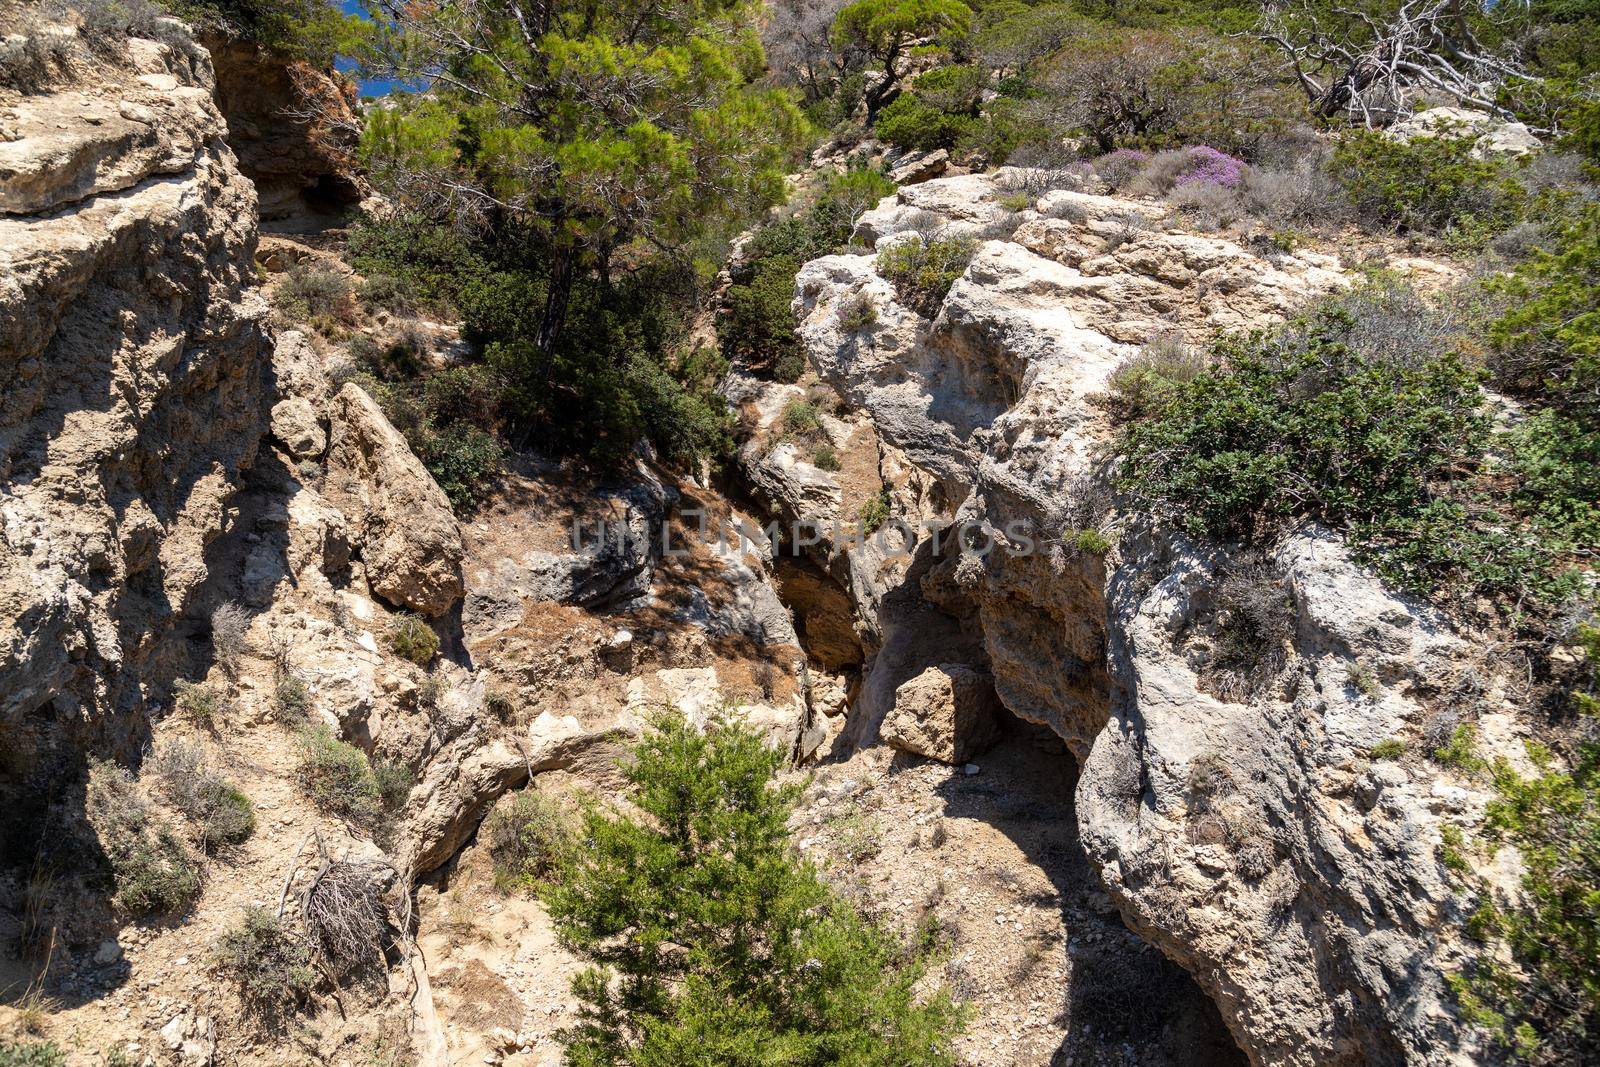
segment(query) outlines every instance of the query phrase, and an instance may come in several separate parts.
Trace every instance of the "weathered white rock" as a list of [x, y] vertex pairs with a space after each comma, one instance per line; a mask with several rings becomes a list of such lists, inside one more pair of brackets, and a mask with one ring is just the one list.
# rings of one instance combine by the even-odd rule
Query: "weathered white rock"
[[1524, 123], [1504, 120], [1483, 111], [1459, 107], [1437, 107], [1420, 111], [1386, 130], [1388, 136], [1403, 141], [1421, 137], [1472, 137], [1474, 141], [1472, 156], [1481, 159], [1497, 155], [1520, 156], [1542, 151], [1543, 145]]
[[374, 593], [393, 604], [408, 607], [430, 618], [445, 614], [461, 597], [464, 586], [462, 572], [464, 546], [447, 498], [370, 396], [353, 383], [347, 383], [334, 398], [327, 470], [326, 498], [349, 520], [352, 544], [366, 566], [368, 582]]
[[881, 739], [899, 749], [950, 764], [962, 764], [985, 751], [999, 738], [998, 705], [991, 678], [963, 664], [940, 664], [897, 687], [894, 706], [882, 726]]

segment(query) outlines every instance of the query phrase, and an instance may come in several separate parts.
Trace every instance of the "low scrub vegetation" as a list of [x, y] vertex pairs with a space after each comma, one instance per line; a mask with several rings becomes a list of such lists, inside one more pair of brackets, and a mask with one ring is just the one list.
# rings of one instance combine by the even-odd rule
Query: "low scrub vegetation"
[[573, 980], [581, 1006], [579, 1022], [563, 1035], [571, 1063], [742, 1061], [750, 1049], [786, 1049], [802, 1061], [932, 1065], [954, 1063], [949, 1044], [962, 1018], [946, 990], [920, 990], [926, 953], [901, 946], [828, 888], [816, 870], [793, 851], [786, 826], [799, 789], [774, 782], [784, 758], [746, 727], [724, 724], [703, 735], [678, 716], [666, 716], [637, 747], [627, 772], [636, 814], [613, 814], [596, 807], [585, 812], [579, 847], [544, 896], [562, 934], [592, 965]]
[[114, 889], [113, 904], [127, 914], [138, 917], [175, 912], [188, 907], [199, 895], [202, 880], [197, 862], [172, 827], [154, 815], [127, 769], [111, 763], [102, 762], [91, 765], [86, 800], [86, 812], [108, 861]]
[[67, 1062], [66, 1055], [54, 1042], [16, 1041], [0, 1041], [0, 1067], [65, 1067]]
[[426, 620], [414, 614], [401, 612], [391, 621], [388, 633], [390, 647], [398, 655], [422, 667], [427, 667], [437, 655], [440, 639]]
[[494, 861], [496, 888], [504, 893], [533, 892], [548, 884], [573, 857], [573, 852], [579, 843], [577, 822], [558, 800], [534, 790], [527, 790], [518, 794], [509, 806], [495, 812], [485, 824], [483, 831]]
[[894, 242], [878, 254], [877, 271], [893, 285], [901, 302], [926, 317], [933, 318], [954, 284], [964, 273], [976, 250], [976, 242], [962, 238], [938, 238], [930, 240], [903, 238]]
[[304, 727], [298, 736], [297, 782], [302, 791], [320, 810], [359, 823], [373, 823], [383, 812], [382, 791], [366, 754], [354, 746], [336, 738], [326, 725]]
[[212, 771], [199, 745], [185, 741], [169, 741], [157, 747], [151, 758], [161, 795], [194, 826], [201, 847], [208, 853], [244, 841], [255, 831], [256, 821], [253, 805], [241, 790]]
[[316, 980], [307, 949], [272, 912], [251, 906], [218, 940], [213, 950], [211, 963], [215, 971], [234, 987], [247, 1012], [269, 1026], [280, 1024], [306, 1003], [314, 989]]

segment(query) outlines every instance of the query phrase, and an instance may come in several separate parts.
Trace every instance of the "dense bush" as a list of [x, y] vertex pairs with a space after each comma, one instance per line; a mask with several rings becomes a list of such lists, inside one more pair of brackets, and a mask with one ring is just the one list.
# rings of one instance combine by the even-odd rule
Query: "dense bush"
[[315, 978], [306, 949], [272, 913], [260, 908], [246, 908], [238, 921], [219, 938], [212, 953], [212, 964], [217, 973], [233, 984], [246, 1010], [269, 1025], [278, 1023], [291, 1015], [307, 1001], [315, 987]]
[[422, 667], [429, 665], [439, 650], [439, 636], [428, 623], [419, 616], [408, 612], [401, 612], [391, 621], [388, 631], [389, 645], [396, 654]]
[[497, 811], [486, 821], [483, 832], [494, 861], [496, 888], [503, 893], [535, 891], [553, 877], [570, 861], [578, 843], [576, 822], [558, 801], [533, 790], [527, 790], [518, 794], [508, 808]]
[[1515, 164], [1500, 159], [1472, 159], [1473, 139], [1465, 137], [1417, 137], [1405, 143], [1374, 131], [1350, 131], [1339, 140], [1331, 165], [1364, 224], [1448, 236], [1465, 245], [1477, 245], [1517, 222], [1528, 202], [1527, 192], [1516, 177]]
[[725, 358], [756, 374], [788, 383], [798, 379], [804, 368], [804, 359], [791, 306], [795, 295], [795, 275], [803, 262], [839, 251], [847, 245], [857, 218], [895, 188], [880, 171], [856, 168], [822, 177], [812, 197], [795, 214], [762, 228], [746, 246], [743, 264], [736, 269], [716, 325]]
[[892, 283], [901, 302], [926, 317], [934, 317], [952, 286], [964, 273], [976, 250], [976, 243], [970, 239], [950, 238], [924, 241], [916, 238], [903, 238], [890, 244], [878, 254], [877, 272]]
[[88, 816], [109, 862], [115, 887], [113, 904], [130, 915], [139, 916], [171, 912], [189, 906], [201, 892], [200, 870], [186, 847], [169, 826], [154, 817], [126, 768], [104, 762], [91, 765], [85, 803]]
[[1126, 463], [1122, 483], [1149, 508], [1194, 533], [1215, 536], [1248, 535], [1261, 525], [1309, 515], [1339, 526], [1416, 514], [1429, 500], [1428, 482], [1482, 456], [1486, 430], [1474, 375], [1449, 355], [1409, 363], [1385, 360], [1351, 347], [1355, 321], [1348, 310], [1330, 302], [1279, 333], [1224, 342], [1218, 352], [1221, 364], [1162, 389], [1153, 414], [1127, 428], [1123, 440]]
[[370, 823], [379, 818], [383, 809], [381, 789], [366, 755], [359, 748], [337, 739], [326, 725], [303, 727], [297, 738], [298, 753], [296, 779], [302, 792], [322, 811], [360, 823]]
[[1594, 429], [1600, 421], [1600, 201], [1589, 201], [1551, 225], [1546, 246], [1499, 284], [1512, 304], [1491, 330], [1497, 353], [1496, 374], [1504, 386], [1516, 392], [1536, 396], [1586, 419]]
[[782, 1050], [790, 1062], [925, 1065], [954, 1063], [949, 1044], [961, 1017], [945, 990], [919, 990], [926, 964], [921, 952], [908, 952], [830, 891], [815, 869], [792, 851], [787, 823], [799, 790], [773, 781], [785, 758], [748, 728], [726, 724], [703, 736], [679, 716], [663, 717], [637, 747], [627, 773], [638, 814], [588, 810], [582, 828], [583, 848], [576, 850], [545, 898], [561, 934], [595, 965], [575, 976], [573, 989], [581, 1003], [579, 1022], [564, 1035], [569, 1062], [595, 1065], [650, 1062], [749, 1063], [764, 1057], [758, 1050]]

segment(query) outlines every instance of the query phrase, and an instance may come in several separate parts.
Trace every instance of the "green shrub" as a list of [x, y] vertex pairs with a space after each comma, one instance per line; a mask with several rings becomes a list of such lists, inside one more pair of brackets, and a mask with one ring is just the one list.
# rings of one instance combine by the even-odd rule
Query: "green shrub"
[[337, 739], [326, 725], [303, 727], [297, 738], [298, 757], [296, 768], [296, 780], [301, 790], [319, 810], [363, 824], [375, 821], [382, 811], [382, 792], [366, 755], [359, 748]]
[[812, 464], [822, 471], [835, 472], [840, 470], [840, 462], [836, 452], [832, 445], [827, 443], [822, 443], [817, 446], [813, 452], [812, 459]]
[[155, 748], [150, 765], [155, 769], [161, 794], [195, 826], [203, 849], [210, 854], [223, 846], [241, 843], [254, 832], [256, 821], [253, 806], [247, 796], [235, 786], [214, 773], [208, 766], [201, 745], [174, 739]]
[[1496, 376], [1507, 389], [1541, 398], [1593, 424], [1600, 421], [1600, 202], [1590, 201], [1550, 227], [1545, 246], [1498, 284], [1511, 306], [1492, 326], [1491, 335], [1496, 348]]
[[952, 148], [972, 135], [979, 125], [979, 121], [974, 115], [949, 113], [932, 106], [915, 94], [907, 92], [884, 107], [876, 118], [874, 129], [882, 140], [908, 150], [927, 150], [941, 148]]
[[859, 518], [862, 526], [869, 534], [883, 526], [890, 516], [891, 502], [888, 487], [882, 487], [879, 492], [865, 501], [860, 507]]
[[1404, 143], [1370, 130], [1346, 133], [1335, 150], [1331, 166], [1362, 219], [1370, 225], [1451, 236], [1474, 247], [1516, 223], [1530, 200], [1515, 174], [1514, 164], [1499, 159], [1473, 160], [1471, 137], [1418, 137]]
[[253, 1015], [270, 1023], [276, 1023], [290, 1016], [306, 1003], [314, 988], [316, 981], [307, 950], [270, 911], [251, 906], [217, 941], [212, 954], [212, 965], [217, 973], [233, 984], [246, 1010]]
[[348, 311], [351, 292], [348, 278], [342, 273], [329, 269], [296, 265], [288, 271], [276, 291], [278, 303], [300, 320], [307, 320], [319, 316], [338, 316]]
[[1160, 338], [1144, 344], [1137, 354], [1118, 367], [1109, 378], [1108, 401], [1113, 414], [1123, 420], [1141, 418], [1156, 413], [1176, 387], [1184, 385], [1208, 367], [1204, 355], [1176, 338]]
[[1382, 687], [1375, 671], [1370, 667], [1358, 661], [1353, 661], [1347, 665], [1346, 678], [1351, 687], [1360, 695], [1369, 699], [1376, 699], [1382, 694]]
[[400, 762], [381, 759], [372, 765], [373, 778], [377, 786], [379, 801], [384, 809], [391, 812], [399, 810], [404, 804], [415, 782], [415, 776], [407, 766]]
[[1462, 723], [1453, 730], [1448, 741], [1434, 750], [1433, 758], [1442, 765], [1456, 769], [1466, 773], [1474, 773], [1483, 769], [1486, 765], [1477, 750], [1478, 730], [1476, 725], [1469, 723]]
[[775, 380], [793, 380], [786, 374], [779, 376], [778, 365], [781, 361], [785, 368], [794, 366], [797, 359], [803, 359], [792, 306], [795, 295], [795, 278], [801, 262], [791, 255], [773, 255], [757, 260], [748, 281], [730, 286], [717, 325], [726, 357]]
[[394, 617], [388, 628], [388, 638], [391, 649], [398, 655], [420, 666], [427, 667], [437, 654], [439, 647], [438, 635], [424, 618], [408, 612], [401, 612]]
[[450, 501], [453, 509], [458, 515], [470, 515], [493, 490], [493, 483], [504, 469], [505, 451], [493, 436], [475, 426], [458, 423], [426, 434], [417, 455]]
[[1379, 742], [1371, 747], [1368, 752], [1369, 758], [1375, 760], [1397, 760], [1403, 756], [1406, 750], [1405, 742], [1395, 738], [1390, 738]]
[[819, 433], [822, 427], [821, 415], [816, 405], [808, 401], [797, 399], [789, 402], [783, 413], [782, 423], [785, 433], [796, 436], [805, 437]]
[[396, 314], [411, 313], [417, 309], [417, 296], [411, 283], [406, 279], [386, 274], [377, 274], [362, 280], [357, 286], [357, 295], [362, 304], [370, 308]]
[[1600, 894], [1600, 853], [1593, 844], [1600, 839], [1600, 746], [1583, 742], [1571, 770], [1558, 769], [1549, 751], [1531, 742], [1528, 749], [1537, 769], [1533, 777], [1523, 777], [1502, 759], [1493, 767], [1496, 795], [1487, 808], [1484, 829], [1488, 841], [1515, 845], [1522, 858], [1521, 894], [1513, 900], [1498, 902], [1490, 889], [1483, 889], [1470, 927], [1475, 937], [1509, 947], [1515, 970], [1500, 961], [1496, 952], [1484, 952], [1451, 981], [1465, 1018], [1483, 1028], [1515, 1060], [1539, 1063], [1593, 1062], [1600, 1053]]
[[52, 1042], [4, 1041], [0, 1043], [0, 1067], [65, 1067], [67, 1062], [65, 1053]]
[[126, 769], [108, 762], [91, 764], [85, 810], [110, 864], [115, 889], [113, 905], [132, 916], [166, 913], [187, 907], [198, 897], [201, 887], [200, 872], [188, 850], [170, 827], [153, 816]]
[[306, 681], [294, 675], [287, 675], [279, 680], [275, 688], [273, 706], [274, 717], [281, 723], [288, 725], [297, 725], [303, 721], [310, 712], [310, 691]]
[[544, 896], [561, 935], [593, 964], [573, 979], [584, 1021], [563, 1036], [571, 1062], [733, 1062], [747, 1058], [739, 1049], [791, 1049], [806, 1060], [931, 1065], [954, 1063], [949, 1044], [962, 1020], [946, 989], [925, 989], [926, 952], [903, 948], [835, 893], [791, 847], [787, 824], [800, 788], [774, 780], [785, 758], [747, 727], [725, 724], [704, 736], [677, 715], [662, 717], [636, 749], [626, 771], [639, 815], [592, 808], [583, 817], [582, 841]]
[[867, 292], [859, 292], [842, 301], [837, 312], [841, 328], [852, 333], [859, 333], [872, 327], [878, 321], [878, 310], [875, 303]]
[[1374, 358], [1352, 347], [1357, 322], [1346, 308], [1327, 303], [1283, 331], [1222, 342], [1217, 353], [1220, 363], [1170, 387], [1152, 415], [1124, 429], [1121, 445], [1126, 461], [1120, 483], [1145, 507], [1194, 534], [1222, 537], [1245, 535], [1287, 519], [1311, 516], [1340, 527], [1416, 514], [1429, 500], [1429, 484], [1482, 456], [1487, 426], [1481, 411], [1476, 376], [1452, 356], [1418, 355], [1414, 364]]
[[228, 707], [228, 700], [211, 686], [179, 680], [175, 685], [175, 706], [181, 714], [196, 725], [205, 728], [212, 728]]
[[938, 239], [925, 242], [917, 239], [902, 239], [892, 243], [878, 254], [877, 272], [893, 284], [902, 303], [928, 318], [936, 315], [951, 287], [964, 273], [976, 250], [976, 242], [966, 239]]
[[1098, 530], [1093, 528], [1087, 528], [1070, 532], [1070, 542], [1075, 550], [1092, 556], [1104, 556], [1112, 547], [1112, 541]]
[[485, 824], [484, 831], [494, 862], [496, 887], [501, 893], [531, 892], [548, 883], [573, 857], [573, 851], [578, 845], [577, 825], [557, 801], [532, 790], [525, 790], [517, 795], [511, 805], [495, 812]]

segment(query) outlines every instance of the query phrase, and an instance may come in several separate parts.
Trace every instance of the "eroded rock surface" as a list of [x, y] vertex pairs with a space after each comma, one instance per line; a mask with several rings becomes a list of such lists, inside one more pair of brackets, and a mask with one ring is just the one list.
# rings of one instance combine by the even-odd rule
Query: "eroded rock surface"
[[[1264, 327], [1349, 281], [1334, 256], [1309, 249], [1288, 254], [1173, 228], [1161, 204], [1099, 195], [1069, 174], [1018, 214], [999, 205], [1007, 190], [1039, 187], [1030, 174], [943, 177], [903, 189], [861, 218], [856, 235], [881, 249], [896, 241], [965, 235], [979, 242], [973, 259], [931, 320], [907, 308], [868, 255], [827, 256], [801, 269], [796, 304], [811, 369], [841, 400], [838, 423], [870, 426], [895, 516], [968, 525], [1000, 549], [966, 552], [921, 533], [906, 565], [891, 567], [859, 545], [821, 546], [820, 560], [849, 595], [870, 642], [846, 739], [907, 745], [893, 695], [936, 663], [956, 662], [989, 674], [1006, 710], [1053, 729], [1083, 763], [1077, 814], [1085, 848], [1129, 924], [1189, 970], [1218, 1002], [1238, 1044], [1258, 1064], [1467, 1063], [1476, 1055], [1442, 981], [1458, 959], [1455, 904], [1434, 854], [1443, 823], [1470, 819], [1482, 797], [1402, 761], [1370, 761], [1372, 745], [1432, 730], [1439, 694], [1483, 667], [1442, 617], [1389, 594], [1328, 531], [1304, 530], [1281, 542], [1262, 564], [1146, 530], [1122, 530], [1098, 458], [1112, 428], [1098, 399], [1114, 370], [1151, 340], [1199, 341], [1219, 331]], [[746, 479], [783, 515], [832, 506], [849, 480], [806, 464], [802, 452], [761, 443], [794, 386], [742, 384], [737, 395], [757, 427], [741, 454]], [[1267, 641], [1268, 679], [1231, 680], [1216, 669], [1222, 581], [1247, 570], [1288, 604], [1282, 650]], [[865, 297], [878, 312], [867, 327], [847, 326], [838, 309]], [[966, 638], [965, 654], [952, 657], [939, 634]], [[900, 626], [924, 640], [894, 641]], [[1122, 541], [1107, 553], [1096, 533]]]

